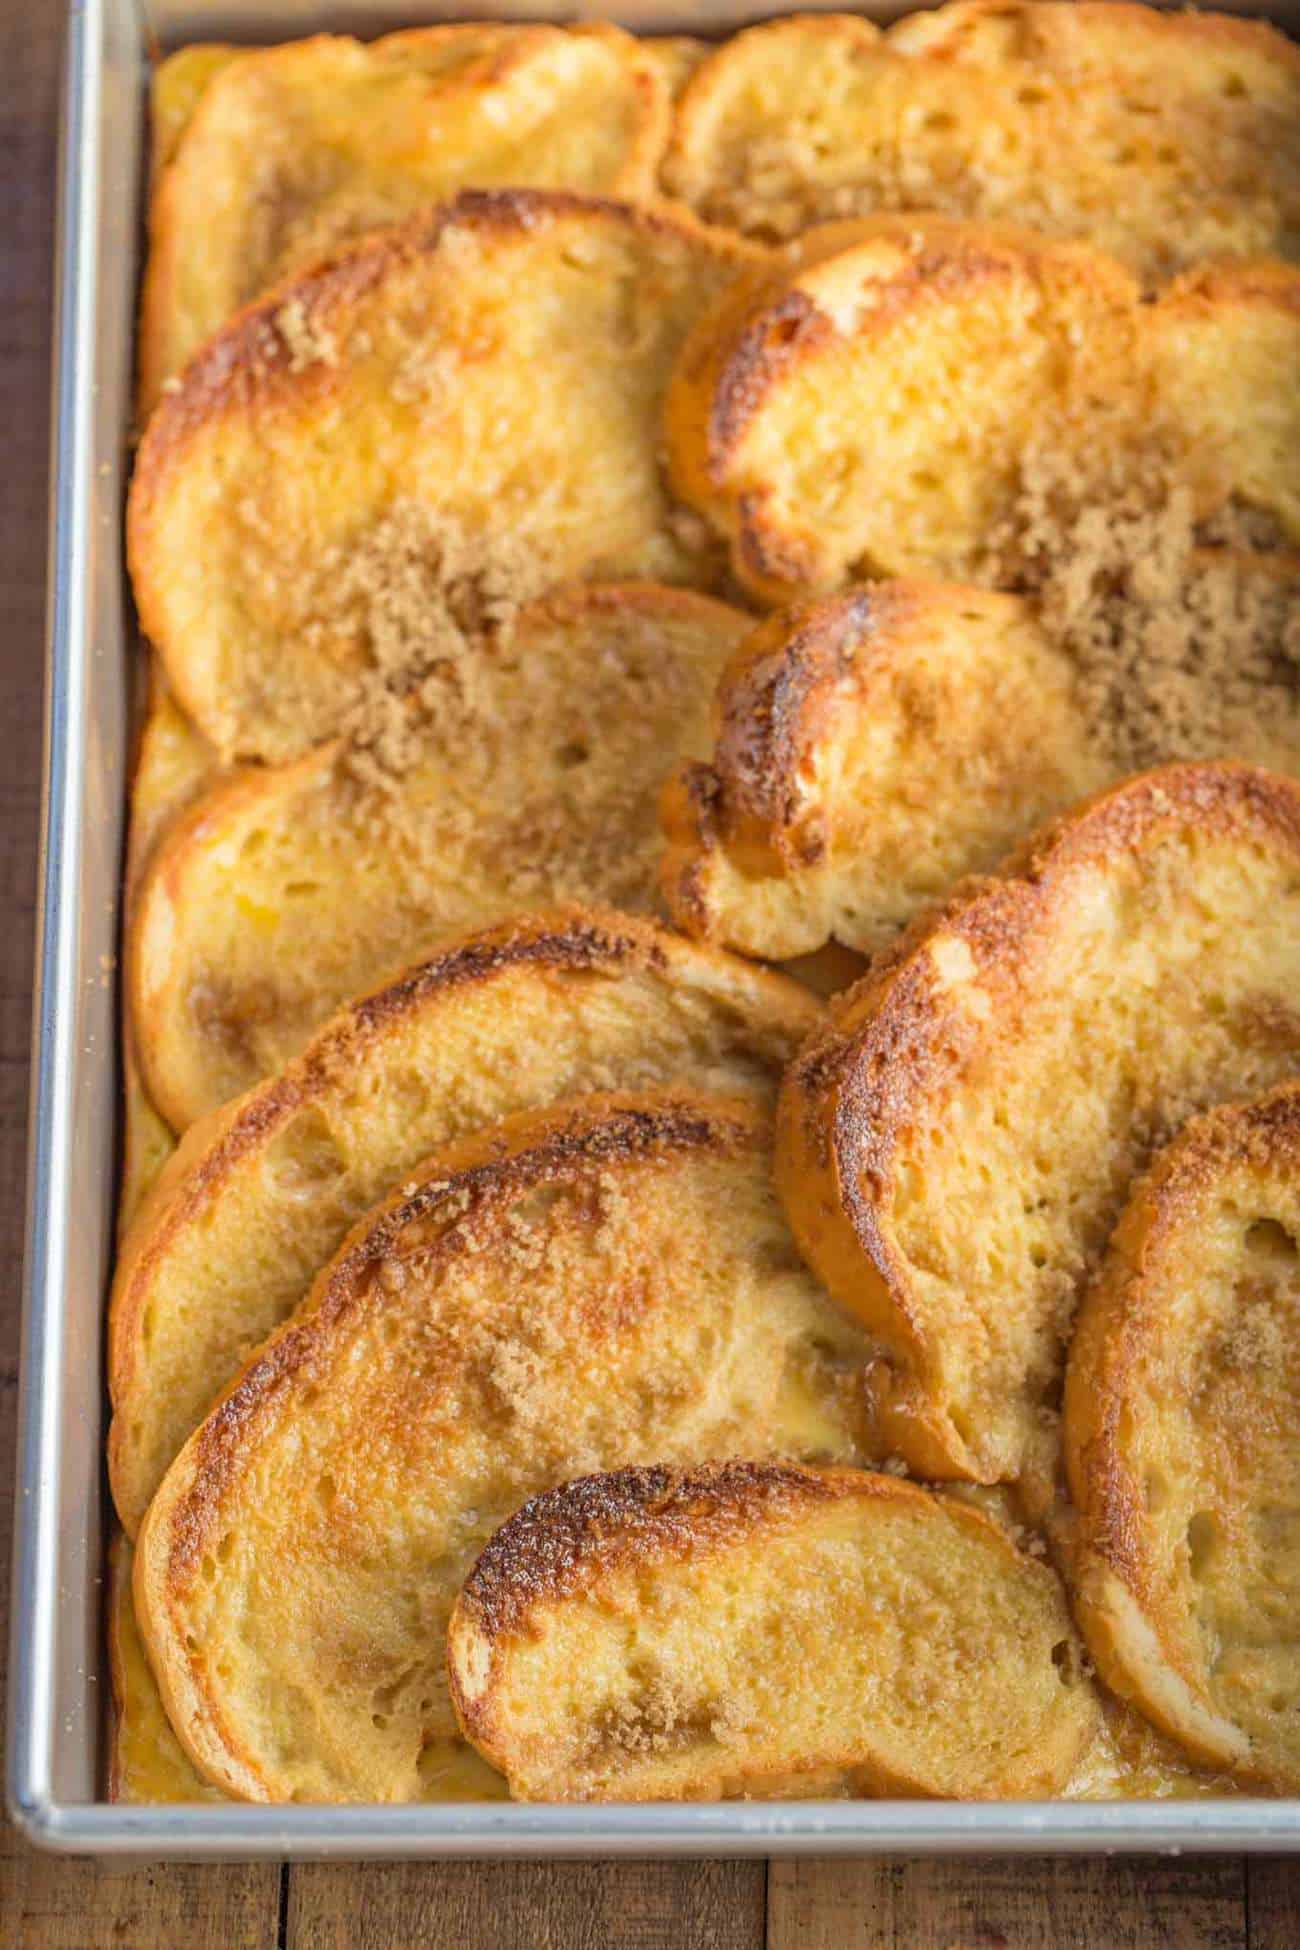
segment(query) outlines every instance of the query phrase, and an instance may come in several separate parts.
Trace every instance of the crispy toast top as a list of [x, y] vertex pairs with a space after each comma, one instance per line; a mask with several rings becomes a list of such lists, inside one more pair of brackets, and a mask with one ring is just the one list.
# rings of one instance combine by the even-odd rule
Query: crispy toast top
[[708, 710], [718, 675], [750, 619], [706, 597], [652, 584], [577, 586], [522, 608], [506, 635], [450, 643], [415, 697], [377, 699], [375, 743], [323, 748], [288, 766], [240, 770], [195, 804], [158, 852], [142, 887], [128, 946], [128, 986], [151, 1097], [178, 1131], [282, 1065], [341, 1003], [445, 937], [536, 905], [572, 898], [640, 910], [652, 906], [658, 857], [657, 792], [675, 756], [706, 751]]
[[530, 1800], [697, 1799], [836, 1791], [983, 1798], [1059, 1793], [1098, 1730], [1099, 1714], [1057, 1575], [975, 1511], [894, 1478], [858, 1470], [797, 1468], [789, 1464], [729, 1461], [690, 1470], [634, 1468], [573, 1483], [528, 1502], [486, 1545], [455, 1604], [448, 1641], [452, 1696], [465, 1733], [508, 1778], [515, 1797]]
[[1075, 1607], [1104, 1678], [1193, 1753], [1281, 1792], [1300, 1787], [1299, 1688], [1295, 1622], [1300, 1593], [1297, 1517], [1300, 1498], [1300, 1086], [1293, 1082], [1249, 1103], [1220, 1108], [1190, 1122], [1136, 1187], [1079, 1313], [1066, 1376], [1064, 1438], [1071, 1490], [1079, 1513]]
[[1034, 536], [1026, 487], [1050, 464], [1061, 501], [1106, 504], [1153, 477], [1158, 489], [1185, 488], [1202, 518], [1242, 502], [1294, 540], [1300, 536], [1300, 270], [1269, 263], [1230, 264], [1189, 275], [1148, 305], [1118, 262], [1086, 244], [1051, 241], [1026, 230], [918, 215], [825, 226], [736, 279], [695, 325], [674, 371], [666, 417], [670, 474], [677, 491], [727, 539], [737, 579], [771, 602], [837, 587], [854, 574], [947, 577], [994, 586], [1018, 586]]
[[889, 210], [937, 211], [964, 218], [1014, 220], [1054, 235], [1087, 237], [1152, 279], [1204, 256], [1295, 252], [1300, 235], [1300, 57], [1292, 43], [1266, 23], [1116, 4], [1015, 4], [1013, 0], [960, 0], [906, 17], [884, 32], [857, 17], [808, 15], [765, 23], [726, 40], [695, 73], [677, 112], [664, 178], [673, 192], [709, 218], [768, 241], [788, 237], [816, 222]]
[[[658, 474], [659, 421], [670, 367], [690, 323], [750, 250], [681, 216], [557, 192], [473, 192], [282, 286], [211, 339], [152, 417], [140, 449], [128, 506], [128, 552], [140, 616], [184, 708], [222, 753], [283, 761], [334, 732], [378, 667], [398, 686], [409, 661], [419, 672], [440, 632], [486, 623], [561, 580], [644, 577], [705, 587], [717, 580], [717, 556], [700, 523], [675, 514]], [[425, 612], [394, 632], [382, 599], [413, 561], [421, 572]]]
[[436, 1154], [353, 1232], [297, 1314], [256, 1354], [182, 1450], [152, 1501], [137, 1543], [136, 1610], [173, 1725], [203, 1774], [248, 1799], [410, 1800], [456, 1738], [444, 1667], [446, 1624], [458, 1586], [489, 1533], [529, 1494], [581, 1471], [660, 1455], [679, 1461], [735, 1452], [857, 1457], [866, 1337], [834, 1309], [797, 1257], [769, 1180], [769, 1116], [753, 1105], [691, 1093], [651, 1092], [585, 1100], [521, 1116]]
[[196, 349], [244, 304], [353, 239], [405, 218], [467, 186], [555, 188], [634, 197], [650, 195], [669, 129], [669, 90], [659, 62], [647, 58], [635, 38], [605, 24], [573, 29], [479, 23], [402, 31], [367, 44], [323, 34], [264, 50], [192, 47], [162, 65], [156, 79], [155, 142], [160, 152], [150, 212], [150, 251], [140, 323], [141, 403], [147, 413]]
[[859, 985], [832, 1005], [828, 1024], [787, 1070], [779, 1113], [777, 1177], [799, 1245], [832, 1292], [889, 1344], [891, 1358], [873, 1376], [882, 1436], [923, 1476], [1026, 1481], [1033, 1494], [1056, 1473], [1062, 1359], [1080, 1287], [1155, 1143], [1197, 1108], [1259, 1091], [1300, 1069], [1300, 784], [1243, 765], [1209, 764], [1166, 767], [1108, 789], [1039, 833], [992, 878], [961, 884], [941, 909], [922, 917]]
[[340, 1013], [282, 1072], [189, 1130], [123, 1243], [110, 1306], [111, 1478], [119, 1513], [132, 1535], [166, 1465], [249, 1350], [291, 1310], [352, 1222], [436, 1146], [516, 1112], [580, 1091], [679, 1083], [771, 1101], [782, 1066], [822, 1017], [821, 1005], [794, 982], [714, 951], [694, 946], [644, 920], [603, 910], [567, 908], [534, 915], [461, 940]]
[[898, 580], [859, 588], [778, 614], [753, 631], [725, 670], [715, 706], [715, 747], [708, 764], [681, 763], [662, 796], [662, 890], [670, 915], [685, 931], [756, 955], [781, 958], [815, 951], [830, 938], [870, 954], [964, 874], [988, 869], [1033, 826], [1075, 799], [1143, 763], [1227, 755], [1300, 773], [1300, 696], [1289, 651], [1300, 594], [1300, 557], [1194, 549], [1191, 526], [1154, 518], [1116, 526], [1105, 541], [1050, 560], [1047, 589], [1034, 602], [964, 586]]

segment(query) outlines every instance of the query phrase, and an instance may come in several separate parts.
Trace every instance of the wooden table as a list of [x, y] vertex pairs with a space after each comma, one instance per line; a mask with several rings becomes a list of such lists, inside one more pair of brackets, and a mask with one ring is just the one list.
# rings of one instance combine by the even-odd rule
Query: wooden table
[[[601, 1950], [860, 1950], [1022, 1947], [1026, 1950], [1293, 1950], [1300, 1941], [1300, 1868], [1272, 1860], [917, 1862], [910, 1861], [590, 1865], [158, 1866], [111, 1868], [34, 1854], [6, 1826], [0, 1836], [0, 1944], [20, 1950], [262, 1950]], [[0, 1301], [0, 1500], [11, 1503], [18, 1330], [16, 1265], [23, 1201], [40, 726], [52, 188], [61, 5], [51, 0], [0, 0], [0, 160], [7, 215], [0, 237], [0, 414], [5, 464], [0, 487], [0, 1231], [8, 1251]]]

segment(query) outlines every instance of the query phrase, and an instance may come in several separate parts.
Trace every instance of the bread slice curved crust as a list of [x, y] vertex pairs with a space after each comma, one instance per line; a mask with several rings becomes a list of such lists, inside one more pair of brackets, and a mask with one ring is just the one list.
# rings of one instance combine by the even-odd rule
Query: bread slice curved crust
[[1020, 598], [957, 585], [895, 580], [778, 613], [755, 629], [735, 654], [718, 688], [713, 757], [679, 765], [661, 795], [661, 890], [672, 919], [691, 936], [724, 942], [746, 954], [784, 958], [813, 952], [832, 939], [869, 955], [879, 951], [922, 905], [939, 898], [962, 874], [989, 866], [1038, 820], [1100, 784], [1109, 770], [1074, 699], [1071, 665]]
[[[693, 318], [753, 251], [687, 217], [559, 191], [472, 192], [281, 286], [211, 339], [153, 415], [140, 448], [128, 506], [128, 553], [141, 621], [184, 708], [223, 754], [284, 761], [334, 732], [379, 658], [394, 681], [411, 660], [420, 676], [440, 624], [487, 619], [561, 581], [639, 577], [710, 587], [720, 567], [703, 525], [674, 512], [660, 479], [657, 453], [663, 396], [675, 354]], [[391, 643], [368, 595], [381, 599], [396, 555], [419, 562], [431, 586], [427, 624], [415, 619]]]
[[120, 1530], [111, 1537], [107, 1555], [106, 1633], [113, 1693], [113, 1707], [109, 1746], [108, 1796], [111, 1801], [138, 1804], [219, 1801], [226, 1797], [199, 1775], [188, 1760], [166, 1716], [136, 1623], [132, 1591], [133, 1550]]
[[657, 63], [646, 58], [635, 39], [610, 25], [563, 28], [475, 23], [403, 31], [366, 44], [341, 36], [319, 35], [272, 48], [186, 50], [187, 66], [173, 80], [166, 63], [156, 82], [165, 104], [160, 133], [171, 149], [155, 176], [140, 326], [141, 404], [146, 413], [197, 348], [247, 302], [363, 234], [402, 220], [468, 186], [553, 188], [632, 197], [650, 196], [670, 128], [670, 93]]
[[570, 907], [540, 913], [464, 938], [338, 1014], [282, 1072], [189, 1130], [123, 1243], [109, 1310], [109, 1374], [114, 1413], [108, 1448], [113, 1494], [130, 1535], [170, 1460], [247, 1353], [296, 1305], [349, 1226], [435, 1147], [514, 1113], [584, 1091], [678, 1083], [772, 1101], [782, 1067], [823, 1016], [822, 1005], [793, 981], [681, 939], [647, 921], [607, 910]]
[[1226, 763], [1163, 767], [1102, 792], [1036, 835], [992, 877], [962, 884], [941, 909], [921, 918], [855, 989], [833, 1003], [827, 1024], [786, 1071], [778, 1116], [777, 1179], [799, 1245], [834, 1295], [888, 1344], [889, 1358], [872, 1376], [882, 1439], [924, 1476], [1050, 1484], [1058, 1460], [1057, 1391], [1078, 1291], [1155, 1144], [1196, 1109], [1267, 1088], [1300, 1067], [1300, 784], [1254, 768]]
[[1007, 0], [963, 0], [909, 15], [884, 32], [856, 16], [797, 16], [755, 26], [726, 41], [696, 73], [679, 106], [663, 174], [671, 190], [707, 218], [767, 240], [789, 237], [815, 223], [889, 209], [1025, 223], [1050, 235], [1088, 238], [1149, 279], [1220, 254], [1295, 253], [1300, 232], [1300, 160], [1294, 134], [1300, 115], [1300, 60], [1292, 43], [1266, 23], [1116, 4], [1007, 4]]
[[[1285, 634], [1300, 586], [1300, 556], [1200, 550], [1159, 614], [1134, 597], [1143, 658], [1179, 685], [1175, 703], [1200, 694], [1204, 719], [1158, 718], [1121, 662], [1112, 674], [1088, 663], [1088, 623], [1122, 637], [1112, 592], [1097, 596], [1080, 622], [1060, 624], [1020, 597], [916, 580], [877, 583], [779, 613], [752, 631], [723, 674], [715, 706], [715, 747], [708, 763], [680, 763], [661, 796], [661, 891], [670, 916], [686, 933], [759, 956], [783, 958], [811, 953], [832, 939], [869, 955], [878, 952], [916, 912], [967, 873], [986, 870], [1038, 822], [1129, 769], [1125, 730], [1143, 711], [1142, 743], [1162, 758], [1235, 757], [1300, 774], [1300, 710], [1277, 709], [1280, 689], [1264, 652]], [[1190, 652], [1181, 667], [1152, 653], [1170, 637], [1166, 617], [1185, 630]], [[1224, 667], [1239, 647], [1230, 678], [1242, 691], [1225, 717]]]
[[1299, 1558], [1300, 1461], [1300, 1084], [1290, 1083], [1253, 1102], [1218, 1109], [1190, 1122], [1137, 1185], [1079, 1313], [1067, 1367], [1063, 1435], [1070, 1487], [1080, 1517], [1072, 1569], [1079, 1622], [1106, 1681], [1197, 1757], [1282, 1792], [1300, 1786], [1296, 1709], [1300, 1687]]
[[841, 1791], [979, 1799], [1047, 1795], [1061, 1791], [1101, 1723], [1060, 1582], [1049, 1566], [1019, 1552], [1002, 1529], [973, 1510], [888, 1475], [727, 1460], [697, 1469], [640, 1468], [587, 1478], [529, 1501], [486, 1545], [457, 1600], [447, 1641], [452, 1694], [463, 1730], [525, 1801], [707, 1799]]
[[[1150, 305], [1118, 262], [1085, 244], [1052, 241], [1026, 230], [916, 215], [824, 226], [742, 275], [696, 323], [676, 366], [666, 408], [669, 471], [676, 490], [728, 540], [735, 576], [758, 597], [776, 602], [837, 587], [852, 575], [947, 577], [987, 584], [1018, 574], [1024, 476], [1045, 453], [1083, 501], [1160, 472], [1191, 493], [1201, 516], [1244, 501], [1297, 539], [1297, 447], [1300, 437], [1300, 269], [1229, 264], [1179, 283]], [[1206, 401], [1202, 388], [1215, 381], [1223, 400]]]
[[769, 1114], [745, 1102], [663, 1090], [590, 1098], [523, 1115], [436, 1154], [355, 1230], [298, 1313], [255, 1356], [181, 1452], [152, 1501], [139, 1536], [135, 1577], [136, 1611], [172, 1723], [202, 1773], [248, 1799], [417, 1799], [424, 1770], [457, 1740], [445, 1676], [446, 1626], [456, 1592], [483, 1542], [526, 1495], [579, 1472], [659, 1453], [680, 1461], [736, 1451], [852, 1460], [857, 1454], [866, 1336], [835, 1309], [797, 1257], [771, 1186]]
[[347, 745], [322, 748], [287, 767], [240, 770], [195, 804], [158, 852], [143, 885], [128, 945], [128, 984], [151, 1096], [178, 1131], [284, 1064], [336, 1008], [440, 939], [560, 898], [642, 910], [652, 905], [658, 859], [657, 792], [675, 757], [707, 750], [709, 710], [718, 675], [751, 619], [706, 597], [653, 584], [576, 586], [523, 608], [505, 641], [467, 640], [427, 706], [409, 713], [397, 703], [396, 772], [361, 769], [372, 756]]

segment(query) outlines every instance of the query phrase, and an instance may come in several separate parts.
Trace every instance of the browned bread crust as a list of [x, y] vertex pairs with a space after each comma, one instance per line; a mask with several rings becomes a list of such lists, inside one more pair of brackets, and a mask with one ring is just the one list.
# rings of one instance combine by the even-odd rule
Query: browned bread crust
[[983, 1798], [1058, 1793], [1098, 1731], [1098, 1713], [1058, 1578], [980, 1514], [890, 1476], [729, 1460], [684, 1472], [657, 1467], [588, 1478], [530, 1501], [489, 1542], [458, 1597], [448, 1636], [452, 1695], [463, 1730], [525, 1800], [689, 1799], [834, 1791]]
[[1080, 1529], [1071, 1565], [1077, 1615], [1107, 1683], [1201, 1760], [1283, 1793], [1300, 1787], [1300, 1752], [1294, 1727], [1300, 1690], [1295, 1623], [1300, 1584], [1293, 1542], [1300, 1478], [1300, 1085], [1290, 1083], [1251, 1103], [1223, 1107], [1191, 1121], [1136, 1186], [1078, 1316], [1066, 1376], [1063, 1446]]
[[341, 598], [358, 581], [384, 572], [371, 558], [391, 545], [394, 526], [415, 537], [432, 588], [427, 626], [395, 660], [393, 680], [442, 619], [492, 615], [562, 580], [643, 577], [707, 587], [716, 584], [719, 562], [701, 523], [678, 519], [659, 478], [659, 422], [670, 366], [691, 321], [754, 250], [678, 214], [560, 192], [470, 192], [295, 279], [239, 315], [206, 345], [153, 415], [140, 448], [128, 506], [128, 554], [140, 617], [183, 707], [223, 754], [285, 760], [336, 731], [380, 653], [366, 604]]
[[359, 236], [401, 220], [469, 185], [556, 188], [633, 197], [650, 195], [670, 125], [666, 72], [631, 36], [604, 24], [571, 29], [482, 22], [409, 30], [366, 43], [324, 34], [265, 49], [190, 47], [163, 64], [155, 78], [155, 170], [140, 326], [141, 404], [146, 413], [192, 353], [246, 302]]
[[799, 1245], [835, 1296], [886, 1341], [890, 1355], [873, 1376], [882, 1439], [923, 1475], [988, 1481], [1053, 1476], [1062, 1359], [1079, 1286], [1155, 1142], [1197, 1108], [1261, 1090], [1300, 1068], [1300, 785], [1256, 769], [1225, 763], [1162, 768], [1101, 793], [1038, 834], [993, 877], [959, 886], [942, 909], [921, 918], [858, 986], [832, 1005], [828, 1024], [787, 1071], [779, 1111], [777, 1177]]
[[581, 1091], [682, 1082], [771, 1101], [782, 1066], [821, 1018], [821, 1005], [793, 982], [712, 950], [693, 946], [650, 922], [604, 910], [569, 907], [532, 915], [451, 944], [392, 983], [342, 1010], [281, 1073], [191, 1128], [130, 1229], [119, 1260], [110, 1307], [109, 1368], [114, 1414], [109, 1443], [110, 1476], [123, 1525], [133, 1534], [168, 1461], [248, 1351], [291, 1310], [352, 1222], [436, 1146], [511, 1113]]
[[1204, 516], [1240, 499], [1300, 540], [1300, 269], [1252, 262], [1191, 274], [1149, 305], [1120, 264], [1087, 244], [1055, 242], [1027, 230], [920, 215], [826, 225], [741, 275], [696, 323], [677, 363], [666, 407], [669, 466], [675, 490], [728, 540], [735, 576], [760, 599], [777, 602], [836, 588], [853, 575], [938, 577], [1003, 586], [1019, 572], [1025, 479], [1048, 455], [1076, 499], [1124, 491], [1157, 467], [1168, 483], [1184, 485]]
[[592, 1097], [520, 1116], [435, 1154], [354, 1230], [294, 1316], [253, 1357], [184, 1447], [152, 1500], [137, 1542], [136, 1611], [173, 1726], [202, 1773], [229, 1792], [254, 1800], [418, 1799], [431, 1772], [455, 1762], [457, 1737], [444, 1673], [446, 1624], [458, 1586], [488, 1535], [526, 1495], [575, 1473], [659, 1454], [678, 1461], [735, 1452], [859, 1458], [865, 1336], [833, 1308], [795, 1254], [770, 1183], [770, 1119], [752, 1103], [665, 1091]]
[[560, 899], [643, 910], [653, 906], [658, 849], [656, 794], [675, 757], [708, 749], [708, 710], [720, 670], [749, 623], [740, 612], [690, 591], [638, 583], [577, 585], [520, 608], [507, 637], [466, 639], [457, 647], [450, 674], [429, 679], [429, 695], [381, 710], [379, 746], [328, 745], [285, 767], [241, 768], [196, 802], [158, 849], [134, 907], [126, 952], [127, 982], [150, 1094], [177, 1131], [282, 1066], [340, 1005], [445, 938]]
[[1300, 58], [1289, 39], [1263, 22], [1124, 4], [1016, 4], [1014, 0], [959, 0], [909, 14], [884, 31], [853, 15], [804, 15], [765, 23], [729, 38], [694, 75], [677, 111], [664, 177], [672, 190], [713, 222], [732, 224], [764, 240], [787, 238], [817, 222], [890, 210], [937, 211], [964, 218], [1015, 220], [1054, 235], [1087, 237], [1152, 278], [1206, 256], [1295, 251], [1300, 225], [1300, 161], [1294, 136], [1300, 109]]

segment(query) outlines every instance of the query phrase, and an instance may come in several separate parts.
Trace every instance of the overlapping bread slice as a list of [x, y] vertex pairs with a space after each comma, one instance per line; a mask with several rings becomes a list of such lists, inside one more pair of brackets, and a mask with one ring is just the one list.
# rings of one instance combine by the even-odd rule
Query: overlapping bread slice
[[283, 761], [332, 733], [377, 669], [397, 686], [421, 678], [460, 632], [488, 624], [562, 579], [654, 578], [708, 587], [719, 566], [702, 524], [675, 511], [659, 476], [661, 406], [672, 362], [693, 319], [751, 254], [750, 247], [698, 227], [691, 218], [553, 191], [473, 192], [282, 286], [211, 339], [152, 417], [139, 453], [128, 512], [128, 549], [140, 617], [182, 706], [222, 753]]
[[727, 668], [715, 703], [715, 748], [708, 764], [682, 763], [662, 796], [662, 890], [671, 916], [686, 932], [764, 957], [812, 953], [830, 938], [873, 954], [924, 904], [966, 873], [987, 869], [1037, 822], [1139, 763], [1224, 753], [1300, 773], [1300, 695], [1291, 648], [1300, 611], [1300, 559], [1174, 548], [1155, 522], [1117, 529], [1089, 564], [1063, 562], [1046, 604], [963, 586], [900, 580], [857, 589], [779, 614], [754, 630]]
[[1265, 23], [1123, 5], [1007, 4], [1007, 0], [963, 0], [908, 16], [885, 32], [854, 16], [801, 16], [754, 27], [724, 43], [697, 72], [678, 110], [664, 176], [671, 190], [709, 219], [766, 239], [788, 237], [818, 221], [896, 209], [1023, 222], [1052, 235], [1087, 237], [1151, 277], [1218, 253], [1294, 253], [1300, 228], [1300, 60], [1292, 43]]
[[1291, 1083], [1255, 1101], [1213, 1111], [1189, 1123], [1136, 1186], [1078, 1318], [1066, 1376], [1064, 1438], [1070, 1485], [1080, 1520], [1073, 1570], [1077, 1614], [1106, 1681], [1198, 1757], [1283, 1792], [1300, 1787], [1300, 1085]]
[[222, 1800], [222, 1794], [195, 1771], [168, 1722], [136, 1623], [132, 1591], [133, 1550], [120, 1531], [112, 1537], [108, 1550], [106, 1628], [113, 1692], [108, 1779], [109, 1798], [116, 1802], [147, 1804]]
[[525, 1800], [662, 1800], [850, 1792], [981, 1799], [1058, 1793], [1098, 1731], [1098, 1711], [1058, 1577], [977, 1512], [888, 1475], [729, 1460], [697, 1469], [633, 1468], [576, 1482], [531, 1500], [492, 1537], [458, 1597], [448, 1636], [452, 1695], [463, 1730]]
[[1155, 496], [1186, 492], [1201, 519], [1240, 505], [1293, 540], [1300, 524], [1300, 271], [1263, 260], [1191, 271], [1149, 305], [1118, 262], [1093, 248], [1003, 226], [915, 216], [824, 226], [738, 279], [696, 326], [678, 363], [667, 405], [669, 464], [676, 490], [729, 540], [735, 573], [753, 592], [772, 601], [836, 587], [852, 574], [933, 576], [1020, 587], [1028, 558], [1053, 544], [1058, 505], [1106, 505], [1145, 485]]
[[446, 1683], [446, 1627], [456, 1593], [485, 1539], [529, 1494], [579, 1473], [658, 1455], [676, 1461], [746, 1452], [851, 1461], [861, 1454], [862, 1369], [870, 1354], [865, 1334], [828, 1300], [797, 1256], [770, 1182], [770, 1114], [739, 1100], [663, 1091], [592, 1097], [524, 1115], [435, 1154], [355, 1229], [296, 1314], [253, 1358], [184, 1447], [153, 1498], [139, 1536], [135, 1576], [136, 1611], [171, 1722], [203, 1774], [232, 1793], [255, 1800], [418, 1799], [428, 1776], [453, 1762], [458, 1737]]
[[132, 1535], [169, 1461], [249, 1351], [296, 1305], [349, 1226], [435, 1147], [506, 1116], [576, 1092], [675, 1083], [771, 1101], [782, 1067], [822, 1016], [821, 1004], [792, 981], [682, 940], [646, 921], [608, 911], [567, 907], [464, 938], [342, 1012], [283, 1071], [220, 1112], [192, 1127], [135, 1221], [120, 1256], [110, 1309], [111, 1477], [119, 1514]]
[[[142, 882], [168, 828], [217, 773], [215, 754], [194, 731], [176, 705], [155, 662], [147, 672], [148, 699], [131, 782], [126, 869], [124, 879], [125, 934], [128, 940], [138, 918]], [[124, 1097], [122, 1175], [118, 1209], [119, 1232], [124, 1230], [173, 1149], [175, 1136], [145, 1086], [141, 1051], [128, 978], [122, 993]]]
[[141, 395], [147, 411], [194, 351], [240, 307], [352, 239], [406, 218], [465, 187], [532, 186], [638, 197], [651, 194], [669, 129], [669, 91], [660, 69], [632, 37], [605, 25], [574, 29], [478, 23], [403, 31], [369, 43], [324, 34], [268, 49], [193, 48], [164, 64], [155, 80], [155, 140], [161, 152], [152, 192], [150, 252], [141, 315]]
[[777, 1177], [799, 1245], [834, 1295], [888, 1344], [890, 1357], [872, 1376], [881, 1434], [922, 1476], [1024, 1481], [1036, 1497], [1055, 1471], [1062, 1362], [1078, 1295], [1155, 1143], [1197, 1109], [1259, 1091], [1300, 1069], [1300, 784], [1260, 770], [1228, 763], [1166, 767], [1102, 792], [1038, 834], [991, 878], [962, 884], [941, 909], [921, 918], [856, 988], [832, 1004], [829, 1022], [787, 1071], [779, 1113]]
[[128, 958], [128, 985], [151, 1097], [177, 1131], [282, 1065], [334, 1009], [441, 938], [556, 899], [594, 900], [636, 909], [652, 906], [658, 857], [657, 792], [676, 755], [707, 751], [709, 708], [716, 680], [750, 620], [710, 598], [653, 584], [576, 586], [523, 608], [506, 637], [467, 639], [418, 699], [383, 699], [372, 746], [326, 746], [286, 767], [239, 770], [194, 805], [155, 855], [136, 908]]

